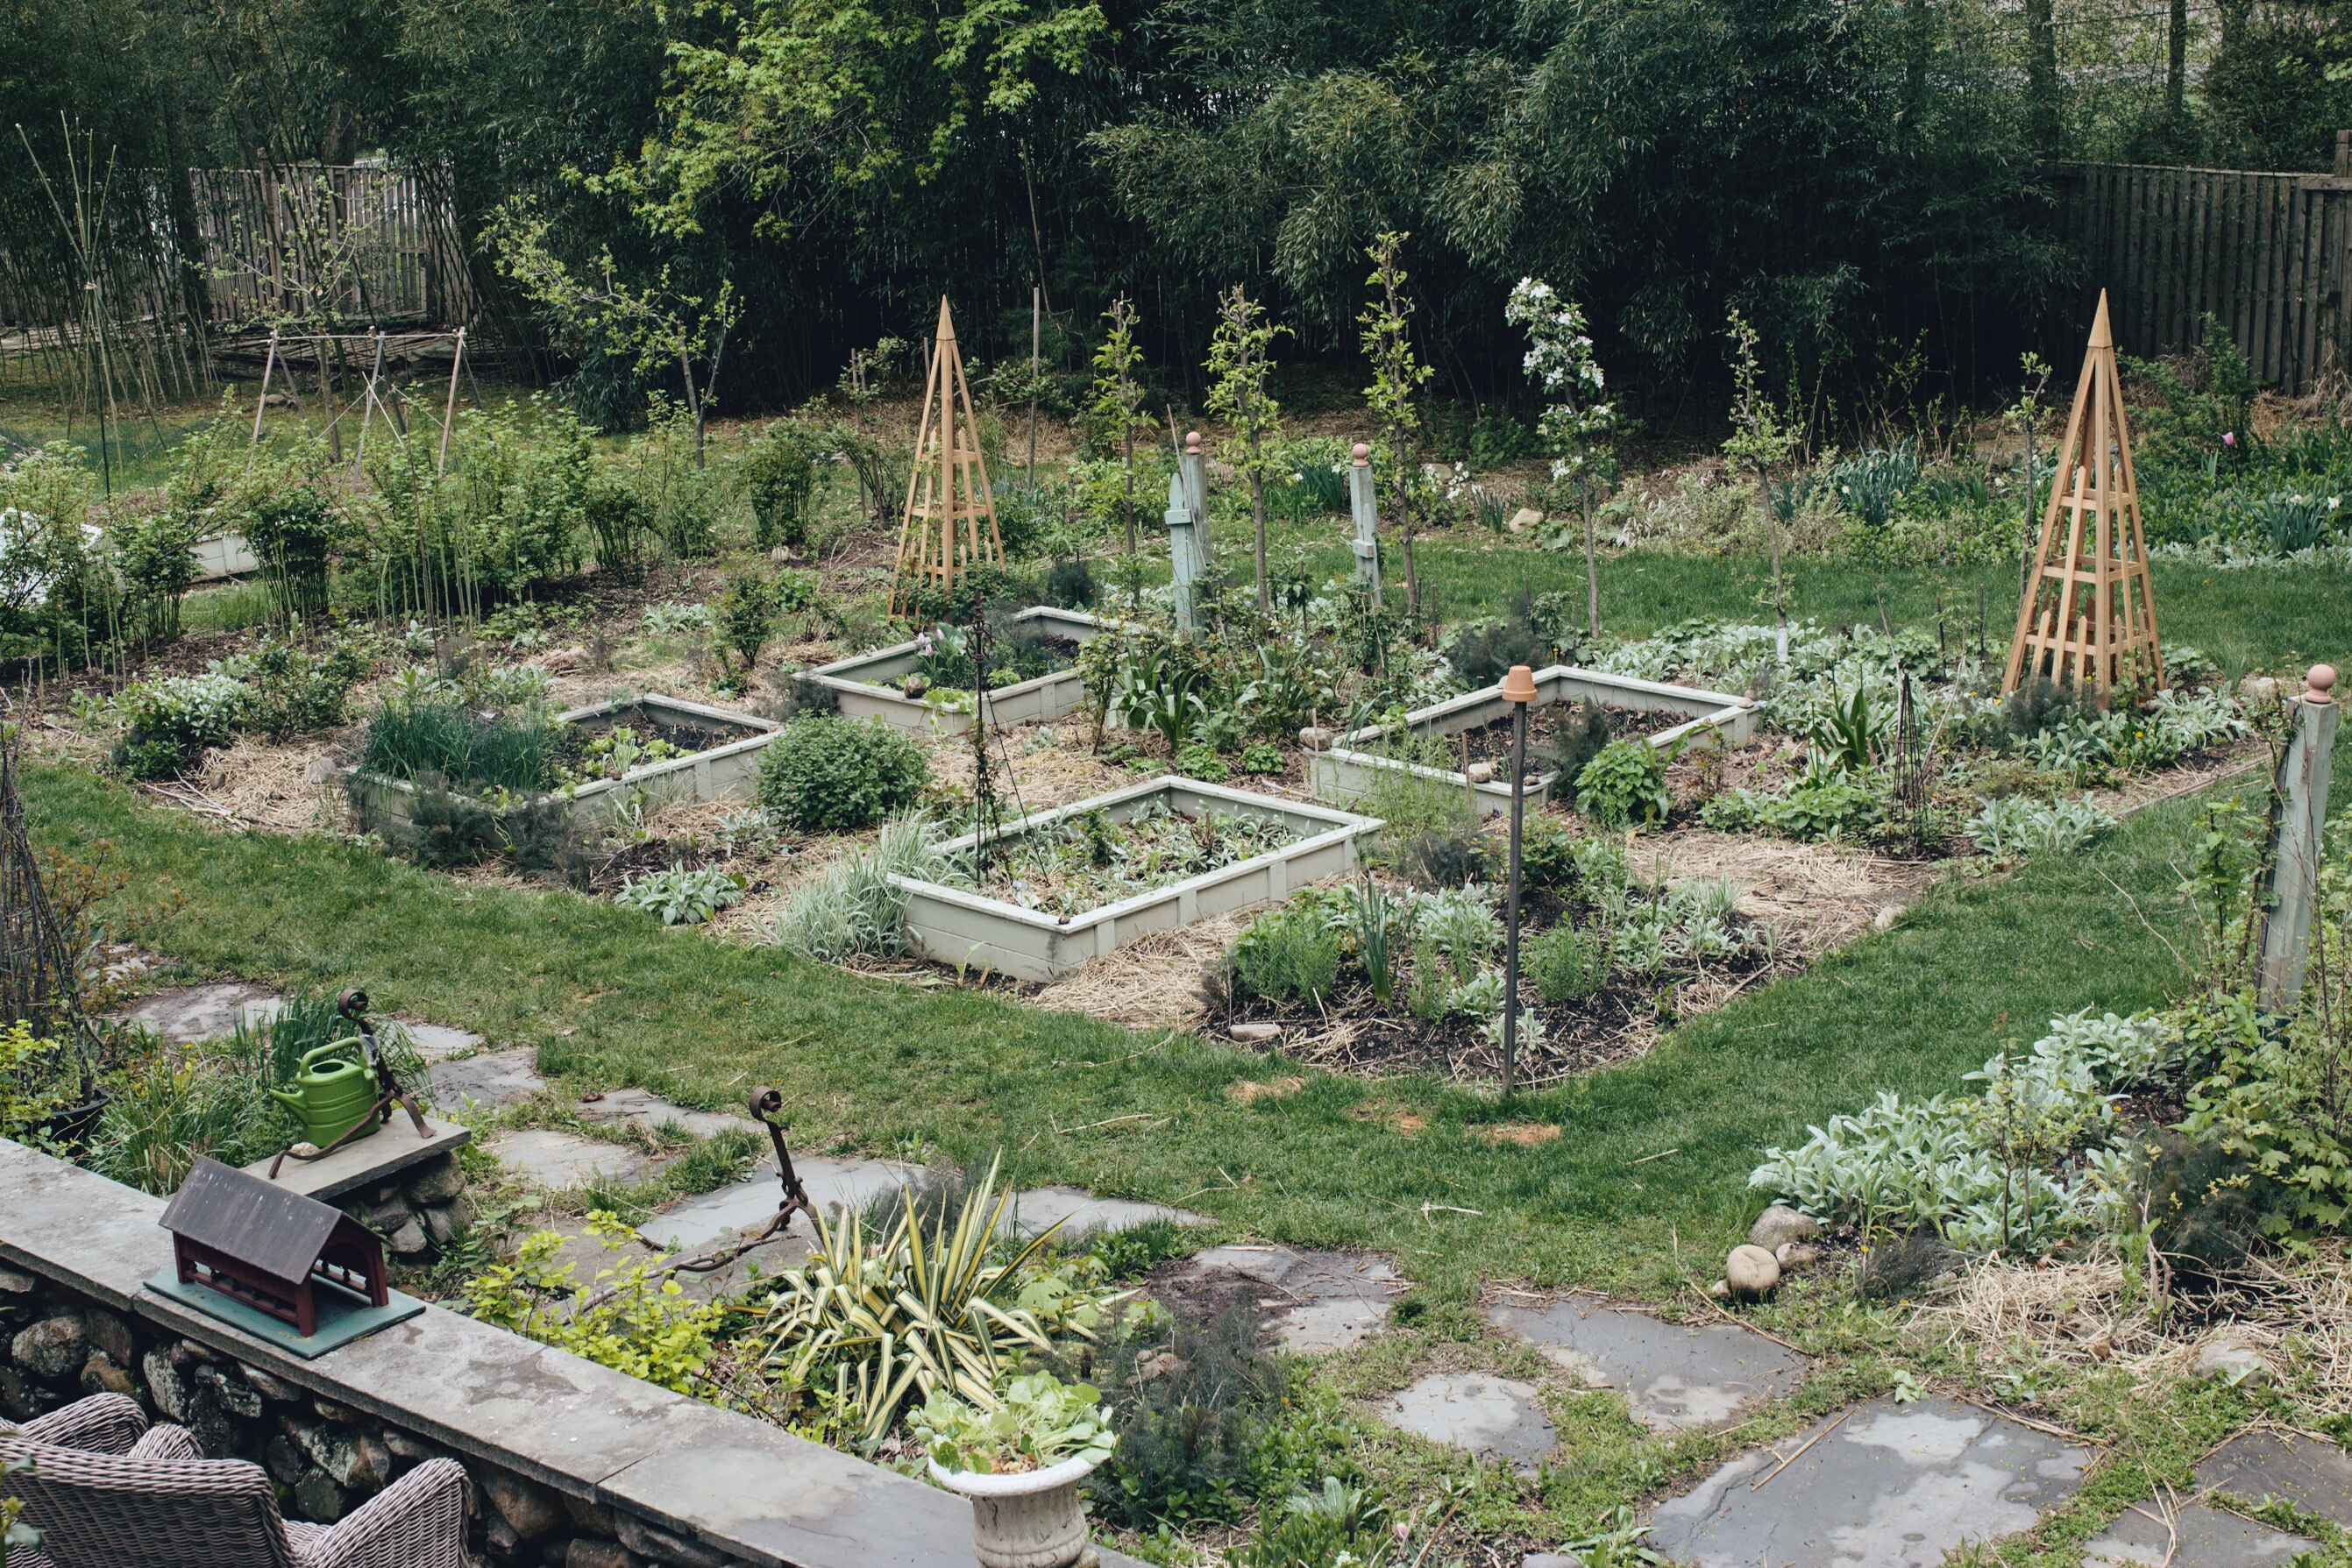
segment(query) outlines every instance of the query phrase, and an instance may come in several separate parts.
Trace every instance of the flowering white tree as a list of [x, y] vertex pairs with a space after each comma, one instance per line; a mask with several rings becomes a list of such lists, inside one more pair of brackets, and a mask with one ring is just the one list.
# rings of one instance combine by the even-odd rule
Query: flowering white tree
[[1580, 305], [1561, 298], [1549, 283], [1524, 277], [1513, 290], [1506, 306], [1507, 321], [1528, 331], [1532, 344], [1523, 361], [1525, 370], [1540, 382], [1549, 401], [1538, 421], [1538, 433], [1552, 458], [1552, 480], [1570, 486], [1581, 511], [1588, 572], [1588, 635], [1598, 635], [1598, 585], [1594, 507], [1614, 476], [1614, 461], [1599, 439], [1616, 423], [1613, 405], [1602, 400], [1604, 381]]

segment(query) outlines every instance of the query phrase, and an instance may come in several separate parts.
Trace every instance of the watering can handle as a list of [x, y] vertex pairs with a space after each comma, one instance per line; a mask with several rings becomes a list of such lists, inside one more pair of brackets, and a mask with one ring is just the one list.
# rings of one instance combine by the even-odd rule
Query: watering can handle
[[365, 1043], [359, 1036], [352, 1036], [306, 1051], [297, 1061], [297, 1072], [308, 1071], [315, 1060], [342, 1051], [346, 1048], [356, 1045], [363, 1047]]

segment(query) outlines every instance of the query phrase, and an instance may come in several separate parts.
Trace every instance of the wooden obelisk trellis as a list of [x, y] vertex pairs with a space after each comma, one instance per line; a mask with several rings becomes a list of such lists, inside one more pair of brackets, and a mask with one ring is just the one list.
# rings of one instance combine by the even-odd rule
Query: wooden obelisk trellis
[[943, 295], [900, 538], [892, 596], [893, 613], [904, 613], [913, 607], [915, 592], [927, 587], [946, 591], [979, 566], [1003, 566], [1003, 554], [990, 486], [980, 450], [969, 389], [956, 342], [948, 301]]
[[2005, 695], [2039, 677], [2050, 678], [2105, 706], [2116, 691], [2158, 690], [2164, 679], [2125, 407], [2120, 398], [2107, 300], [2102, 291], [2032, 566], [2026, 585], [2001, 689]]

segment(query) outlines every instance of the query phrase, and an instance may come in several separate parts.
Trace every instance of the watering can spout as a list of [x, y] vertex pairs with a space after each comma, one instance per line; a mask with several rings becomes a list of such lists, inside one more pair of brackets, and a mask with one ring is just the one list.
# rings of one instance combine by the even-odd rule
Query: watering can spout
[[299, 1113], [302, 1110], [305, 1101], [299, 1093], [272, 1088], [265, 1091], [272, 1097]]

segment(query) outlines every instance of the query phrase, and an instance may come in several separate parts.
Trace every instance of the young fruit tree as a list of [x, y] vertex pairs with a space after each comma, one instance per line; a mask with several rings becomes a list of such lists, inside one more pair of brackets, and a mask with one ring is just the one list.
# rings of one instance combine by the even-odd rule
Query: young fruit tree
[[[1756, 353], [1758, 332], [1734, 307], [1728, 313], [1727, 336], [1731, 339], [1735, 392], [1731, 416], [1733, 434], [1722, 449], [1734, 468], [1745, 467], [1755, 476], [1759, 494], [1770, 500], [1769, 470], [1789, 459], [1799, 444], [1801, 432], [1795, 423], [1784, 419], [1771, 399], [1761, 392]], [[1778, 664], [1788, 663], [1788, 622], [1782, 580], [1783, 517], [1778, 502], [1767, 507], [1770, 528], [1774, 604], [1778, 620], [1777, 638]]]
[[1409, 233], [1391, 231], [1382, 233], [1366, 253], [1375, 265], [1367, 283], [1379, 292], [1358, 319], [1363, 329], [1361, 346], [1374, 371], [1374, 382], [1365, 393], [1368, 409], [1381, 421], [1395, 486], [1398, 527], [1402, 543], [1408, 613], [1417, 616], [1420, 609], [1414, 552], [1414, 482], [1419, 468], [1412, 439], [1421, 421], [1414, 399], [1434, 371], [1418, 361], [1411, 345], [1409, 325], [1414, 305], [1403, 288], [1409, 277], [1398, 263], [1398, 255]]
[[1121, 295], [1103, 315], [1110, 328], [1092, 359], [1097, 372], [1084, 415], [1093, 444], [1101, 450], [1115, 442], [1120, 447], [1124, 483], [1117, 508], [1125, 528], [1128, 557], [1136, 557], [1139, 547], [1134, 494], [1134, 430], [1141, 416], [1142, 390], [1132, 373], [1141, 356], [1133, 338], [1139, 319], [1130, 302]]
[[1206, 401], [1210, 413], [1225, 421], [1231, 434], [1227, 446], [1230, 465], [1247, 480], [1251, 492], [1255, 538], [1257, 607], [1262, 615], [1270, 612], [1266, 557], [1265, 486], [1277, 470], [1270, 443], [1280, 434], [1279, 407], [1267, 392], [1272, 341], [1290, 329], [1265, 319], [1264, 307], [1248, 299], [1240, 285], [1220, 297], [1220, 311], [1207, 365], [1213, 382]]
[[1524, 277], [1513, 290], [1506, 306], [1507, 321], [1528, 331], [1532, 344], [1522, 363], [1550, 398], [1538, 422], [1538, 433], [1552, 458], [1552, 480], [1570, 486], [1581, 513], [1588, 574], [1588, 635], [1599, 635], [1598, 581], [1594, 511], [1613, 475], [1613, 461], [1597, 439], [1615, 425], [1614, 405], [1600, 401], [1604, 382], [1580, 305], [1561, 299], [1549, 283]]

